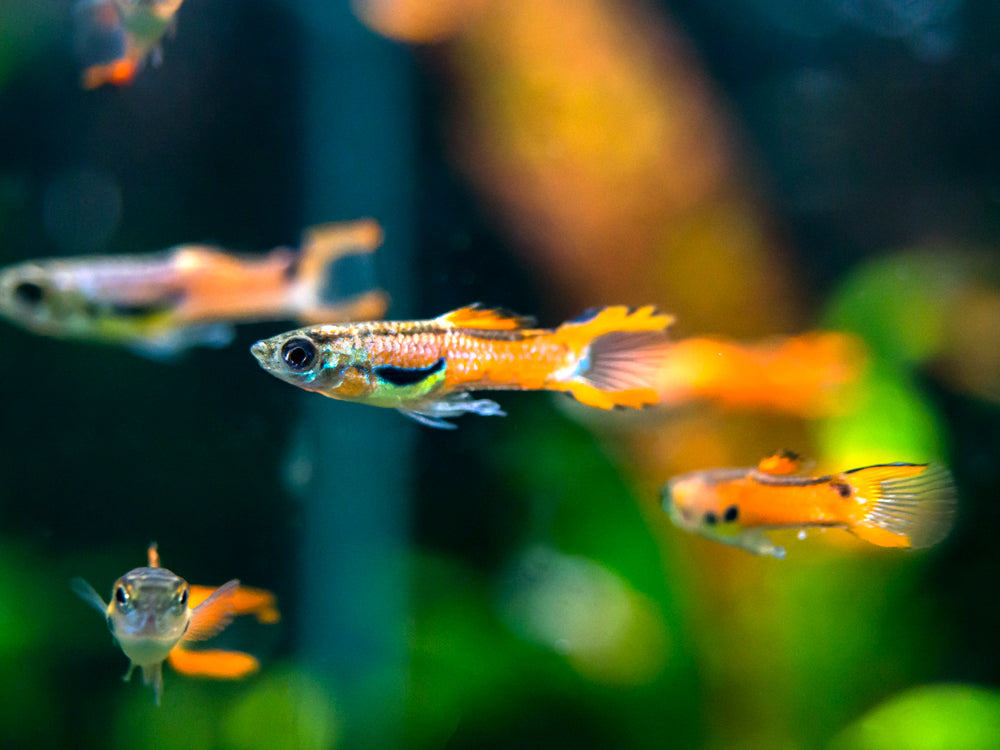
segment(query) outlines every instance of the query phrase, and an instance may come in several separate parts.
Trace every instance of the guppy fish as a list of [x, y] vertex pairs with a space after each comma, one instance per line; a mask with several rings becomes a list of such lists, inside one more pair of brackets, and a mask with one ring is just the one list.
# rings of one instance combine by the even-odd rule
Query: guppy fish
[[86, 89], [93, 89], [104, 85], [123, 86], [132, 82], [149, 57], [157, 66], [162, 60], [161, 41], [168, 32], [172, 33], [176, 26], [176, 15], [184, 0], [77, 0], [74, 10], [77, 51], [86, 66], [81, 76], [81, 86]]
[[124, 680], [129, 680], [136, 666], [141, 668], [145, 685], [152, 686], [157, 706], [163, 689], [162, 662], [167, 659], [175, 669], [184, 674], [237, 680], [258, 670], [259, 664], [255, 657], [241, 652], [216, 650], [185, 650], [185, 643], [211, 638], [225, 628], [236, 615], [253, 613], [260, 622], [271, 623], [280, 619], [273, 595], [268, 591], [241, 586], [238, 580], [231, 580], [217, 588], [189, 585], [186, 581], [160, 565], [157, 549], [155, 543], [148, 548], [148, 567], [134, 568], [115, 582], [110, 604], [106, 604], [87, 582], [79, 578], [71, 579], [71, 589], [105, 616], [109, 629], [131, 663]]
[[842, 528], [871, 543], [882, 547], [926, 548], [945, 538], [953, 523], [956, 493], [948, 470], [929, 464], [897, 463], [875, 465], [820, 477], [794, 476], [801, 468], [801, 459], [793, 453], [782, 453], [762, 460], [757, 467], [712, 469], [692, 472], [671, 479], [662, 491], [663, 508], [679, 527], [756, 554], [784, 558], [785, 550], [774, 544], [763, 532], [770, 529]]
[[0, 270], [0, 315], [32, 332], [55, 337], [123, 345], [148, 356], [169, 356], [195, 345], [225, 346], [233, 339], [233, 323], [296, 318], [304, 322], [378, 317], [385, 310], [386, 298], [378, 289], [361, 292], [333, 305], [322, 300], [328, 270], [345, 257], [370, 255], [381, 243], [381, 230], [375, 221], [365, 220], [349, 223], [320, 225], [305, 231], [299, 252], [280, 247], [258, 257], [242, 257], [205, 245], [182, 245], [163, 252], [144, 255], [100, 256], [30, 261]]
[[673, 320], [648, 306], [633, 310], [618, 306], [591, 311], [552, 330], [528, 328], [534, 321], [502, 311], [469, 305], [431, 320], [314, 326], [291, 331], [256, 343], [251, 351], [265, 371], [293, 385], [337, 399], [394, 408], [424, 424], [444, 429], [456, 426], [444, 420], [470, 411], [481, 415], [505, 415], [496, 402], [486, 399], [471, 400], [468, 391], [491, 389], [565, 391], [586, 405], [599, 408], [638, 407], [657, 402], [655, 375], [669, 342], [665, 329]]

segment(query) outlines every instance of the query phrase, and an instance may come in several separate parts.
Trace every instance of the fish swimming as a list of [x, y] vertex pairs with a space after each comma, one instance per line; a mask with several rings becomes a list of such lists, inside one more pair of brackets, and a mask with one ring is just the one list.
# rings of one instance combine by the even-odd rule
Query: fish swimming
[[148, 356], [170, 356], [195, 345], [224, 346], [232, 340], [234, 323], [289, 319], [310, 322], [379, 317], [387, 306], [384, 293], [368, 288], [333, 304], [323, 301], [328, 272], [349, 256], [369, 256], [381, 242], [381, 231], [376, 221], [361, 221], [321, 225], [305, 231], [299, 252], [280, 247], [258, 257], [233, 255], [212, 246], [190, 244], [147, 255], [95, 256], [29, 261], [0, 270], [0, 315], [30, 331], [53, 337], [121, 345]]
[[259, 664], [255, 657], [241, 652], [216, 650], [186, 650], [185, 643], [211, 638], [225, 628], [236, 615], [254, 614], [260, 622], [271, 623], [280, 619], [272, 593], [263, 590], [241, 586], [238, 580], [231, 580], [217, 588], [189, 585], [186, 581], [160, 565], [157, 549], [154, 543], [148, 549], [148, 567], [134, 568], [115, 582], [110, 603], [106, 604], [87, 582], [79, 578], [71, 579], [72, 590], [104, 615], [111, 633], [131, 663], [124, 679], [129, 680], [136, 666], [141, 667], [144, 684], [153, 687], [155, 703], [159, 705], [163, 687], [162, 662], [167, 659], [179, 673], [237, 680], [258, 670]]
[[632, 310], [619, 305], [590, 311], [552, 330], [530, 328], [534, 321], [501, 310], [467, 306], [430, 320], [304, 327], [258, 342], [250, 349], [265, 371], [293, 385], [337, 399], [396, 409], [427, 426], [453, 429], [454, 425], [444, 420], [470, 411], [481, 415], [504, 415], [496, 401], [470, 398], [469, 391], [492, 389], [564, 391], [584, 404], [598, 408], [639, 407], [656, 403], [655, 374], [670, 341], [665, 330], [673, 319], [648, 306]]
[[76, 0], [74, 15], [77, 53], [86, 66], [80, 78], [83, 89], [93, 89], [104, 85], [123, 86], [132, 82], [147, 60], [151, 59], [154, 65], [160, 64], [162, 58], [161, 43], [166, 34], [173, 32], [176, 26], [176, 15], [184, 0]]
[[926, 548], [942, 540], [952, 527], [955, 509], [955, 489], [949, 472], [940, 465], [897, 463], [875, 465], [820, 477], [798, 476], [803, 464], [796, 454], [782, 453], [762, 460], [757, 467], [711, 469], [688, 473], [669, 480], [662, 492], [663, 508], [680, 528], [761, 555], [783, 558], [786, 551], [773, 543], [763, 531], [778, 529], [841, 528], [870, 543], [883, 547]]

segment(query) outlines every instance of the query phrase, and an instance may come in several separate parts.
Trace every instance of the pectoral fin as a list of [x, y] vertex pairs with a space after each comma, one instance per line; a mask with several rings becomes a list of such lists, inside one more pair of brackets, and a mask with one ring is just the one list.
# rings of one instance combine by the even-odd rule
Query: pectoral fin
[[90, 584], [81, 578], [76, 577], [70, 580], [70, 587], [72, 591], [83, 599], [88, 604], [105, 616], [107, 615], [108, 606], [96, 592]]
[[196, 641], [208, 639], [220, 632], [229, 624], [235, 615], [233, 600], [239, 585], [239, 581], [234, 579], [217, 588], [210, 596], [192, 611], [190, 622], [182, 638], [185, 641]]
[[[252, 614], [260, 623], [271, 624], [280, 621], [281, 617], [274, 594], [267, 590], [240, 585], [233, 595], [231, 600], [234, 616], [247, 615]], [[197, 607], [215, 591], [213, 587], [190, 585], [190, 603], [191, 607]]]

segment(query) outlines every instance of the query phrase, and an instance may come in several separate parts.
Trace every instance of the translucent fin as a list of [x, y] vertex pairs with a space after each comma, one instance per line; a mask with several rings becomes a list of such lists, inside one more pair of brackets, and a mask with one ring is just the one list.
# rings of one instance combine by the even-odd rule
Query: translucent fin
[[[234, 616], [247, 615], [253, 615], [259, 623], [268, 624], [279, 622], [282, 617], [277, 607], [275, 594], [267, 590], [240, 585], [233, 594], [231, 601]], [[214, 587], [190, 585], [189, 606], [196, 608], [203, 602], [215, 591]]]
[[88, 582], [81, 578], [75, 577], [70, 580], [70, 586], [71, 590], [87, 603], [102, 614], [102, 616], [107, 616], [108, 605], [102, 599]]
[[175, 671], [188, 676], [217, 678], [218, 679], [240, 679], [259, 671], [259, 662], [254, 656], [241, 652], [209, 649], [205, 650], [190, 650], [175, 646], [166, 659]]
[[562, 374], [556, 383], [546, 384], [550, 389], [567, 391], [583, 404], [605, 409], [618, 406], [636, 408], [659, 401], [658, 375], [671, 344], [665, 329], [674, 321], [671, 316], [660, 314], [650, 305], [633, 311], [623, 306], [607, 307], [584, 320], [579, 319], [566, 323], [555, 332], [554, 337], [563, 340], [573, 349], [582, 352], [578, 366], [571, 372]]
[[[155, 662], [154, 664], [146, 665], [141, 665], [144, 684], [153, 688], [155, 705], [159, 706], [163, 689], [162, 662]], [[131, 674], [131, 666], [129, 672], [125, 677], [127, 681]]]
[[443, 419], [450, 417], [456, 417], [466, 413], [474, 413], [484, 416], [507, 416], [498, 403], [488, 399], [471, 399], [470, 394], [462, 392], [448, 395], [433, 401], [422, 403], [417, 407], [397, 409], [403, 414], [427, 426], [444, 429], [455, 429], [457, 426]]
[[886, 464], [858, 469], [845, 473], [844, 477], [855, 489], [855, 496], [869, 502], [870, 506], [864, 518], [849, 529], [857, 536], [878, 546], [925, 548], [940, 542], [949, 532], [954, 522], [956, 503], [955, 488], [950, 473], [943, 466], [922, 464]]
[[476, 303], [455, 310], [440, 316], [436, 319], [440, 324], [451, 327], [486, 330], [512, 330], [530, 327], [536, 324], [533, 318], [519, 315], [503, 309], [497, 308], [490, 309], [482, 307]]
[[224, 584], [218, 588], [196, 608], [192, 610], [191, 618], [187, 629], [182, 637], [183, 641], [196, 641], [208, 639], [220, 632], [229, 624], [235, 615], [233, 604], [234, 595], [239, 586], [239, 581], [234, 579]]

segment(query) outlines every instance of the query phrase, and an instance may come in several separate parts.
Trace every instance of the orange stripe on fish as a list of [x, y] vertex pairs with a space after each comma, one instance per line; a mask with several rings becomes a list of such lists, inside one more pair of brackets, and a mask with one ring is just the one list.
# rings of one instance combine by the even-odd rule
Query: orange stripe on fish
[[637, 407], [657, 403], [656, 372], [671, 343], [665, 331], [674, 318], [657, 312], [652, 306], [632, 310], [619, 306], [592, 311], [553, 330], [527, 327], [534, 321], [507, 312], [472, 305], [429, 320], [318, 326], [294, 330], [256, 343], [251, 351], [265, 370], [284, 381], [330, 397], [396, 409], [432, 427], [454, 427], [443, 419], [471, 412], [486, 415], [503, 415], [498, 404], [489, 399], [470, 400], [470, 390], [550, 390], [567, 392], [582, 403], [598, 408]]
[[798, 463], [780, 455], [766, 459], [756, 468], [714, 469], [693, 472], [671, 479], [663, 489], [663, 507], [678, 526], [715, 540], [761, 554], [784, 557], [784, 550], [776, 545], [762, 532], [773, 529], [841, 528], [870, 543], [883, 547], [926, 548], [944, 539], [953, 524], [956, 500], [950, 472], [937, 465], [904, 463], [882, 464], [819, 477], [791, 476]]

